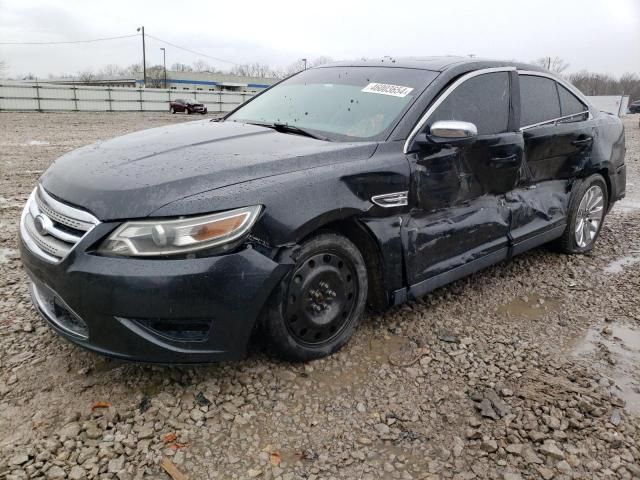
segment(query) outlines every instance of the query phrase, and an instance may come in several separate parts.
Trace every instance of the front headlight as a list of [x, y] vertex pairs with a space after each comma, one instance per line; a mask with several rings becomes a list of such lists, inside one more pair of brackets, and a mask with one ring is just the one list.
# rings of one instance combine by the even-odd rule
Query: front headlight
[[257, 205], [209, 215], [171, 220], [162, 219], [134, 221], [127, 222], [115, 230], [103, 243], [98, 250], [99, 254], [125, 256], [158, 256], [188, 253], [221, 245], [231, 242], [240, 238], [248, 232], [254, 224], [258, 217], [262, 207]]

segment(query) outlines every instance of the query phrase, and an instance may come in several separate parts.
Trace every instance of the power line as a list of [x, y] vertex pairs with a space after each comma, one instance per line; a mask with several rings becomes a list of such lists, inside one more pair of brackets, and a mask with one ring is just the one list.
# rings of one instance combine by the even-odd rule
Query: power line
[[180, 46], [175, 44], [159, 38], [147, 33], [146, 36], [163, 43], [171, 46], [191, 53], [200, 56], [212, 59], [217, 61], [234, 65], [238, 66], [241, 64], [227, 60], [205, 54], [195, 51], [185, 47]]
[[136, 37], [140, 35], [136, 34], [131, 34], [127, 35], [101, 38], [84, 40], [68, 41], [46, 42], [0, 42], [0, 45], [11, 45], [18, 46], [22, 45], [26, 46], [31, 45], [52, 45], [71, 44], [88, 43], [104, 41], [114, 40], [118, 39]]
[[[114, 40], [139, 36], [139, 34], [129, 34], [131, 35], [126, 35], [93, 39], [70, 41], [42, 42], [0, 42], [0, 45], [25, 46], [44, 46], [53, 45], [76, 44], [89, 43]], [[169, 45], [173, 47], [199, 56], [208, 58], [216, 61], [237, 66], [241, 65], [232, 61], [209, 55], [199, 52], [193, 50], [156, 37], [147, 33], [146, 36], [165, 44]]]

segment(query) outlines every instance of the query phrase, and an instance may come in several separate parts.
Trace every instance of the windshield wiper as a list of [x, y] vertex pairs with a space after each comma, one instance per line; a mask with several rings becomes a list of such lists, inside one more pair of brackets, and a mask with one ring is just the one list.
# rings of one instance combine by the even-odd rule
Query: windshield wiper
[[320, 140], [328, 141], [330, 140], [326, 137], [313, 133], [308, 130], [295, 126], [283, 123], [277, 122], [272, 123], [254, 122], [244, 122], [255, 125], [262, 126], [267, 128], [271, 128], [279, 132], [284, 133], [291, 133], [301, 135]]
[[326, 137], [315, 134], [305, 129], [295, 126], [276, 122], [272, 125], [277, 131], [294, 133], [306, 136], [317, 139], [324, 140], [328, 140]]

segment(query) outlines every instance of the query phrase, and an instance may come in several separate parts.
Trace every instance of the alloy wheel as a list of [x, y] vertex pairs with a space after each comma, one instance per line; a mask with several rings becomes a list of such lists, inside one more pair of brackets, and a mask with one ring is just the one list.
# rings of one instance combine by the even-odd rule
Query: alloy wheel
[[604, 194], [602, 188], [598, 185], [592, 185], [585, 193], [578, 208], [575, 224], [575, 241], [578, 247], [584, 248], [590, 245], [594, 240], [598, 232], [602, 222], [604, 213]]

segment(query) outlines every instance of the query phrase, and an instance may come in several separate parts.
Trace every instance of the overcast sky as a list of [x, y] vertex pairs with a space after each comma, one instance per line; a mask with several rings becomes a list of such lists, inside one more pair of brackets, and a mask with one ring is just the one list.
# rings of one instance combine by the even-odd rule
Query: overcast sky
[[[570, 71], [585, 69], [617, 75], [629, 71], [640, 73], [640, 0], [532, 0], [525, 2], [509, 0], [405, 1], [349, 0], [310, 2], [304, 0], [219, 2], [214, 0], [192, 1], [48, 0], [0, 0], [0, 42], [29, 42], [78, 40], [135, 34], [137, 26], [144, 25], [147, 33], [184, 47], [236, 63], [260, 62], [283, 67], [303, 57], [312, 58], [323, 55], [338, 59], [385, 56], [454, 55], [472, 54], [483, 57], [529, 61], [544, 56], [560, 56], [570, 64]], [[0, 45], [0, 58], [8, 63], [10, 75], [29, 73], [37, 75], [72, 73], [113, 63], [124, 66], [141, 61], [141, 39], [134, 37], [105, 42], [75, 45], [35, 46]], [[147, 42], [147, 65], [162, 63], [161, 45], [167, 47], [167, 65], [177, 62], [190, 63], [202, 57], [182, 51], [149, 38]], [[233, 65], [202, 58], [218, 68], [227, 69]]]

